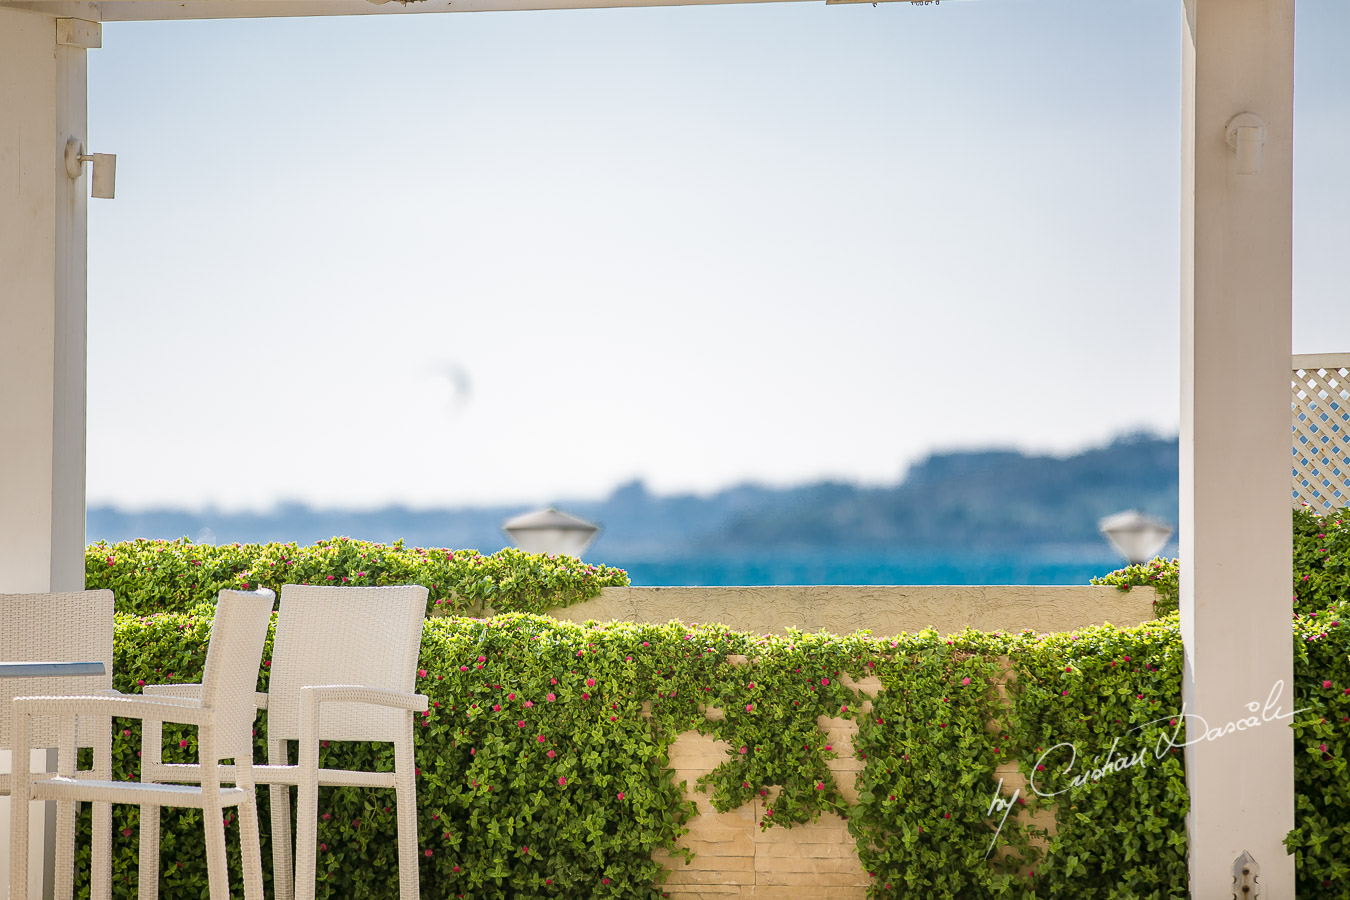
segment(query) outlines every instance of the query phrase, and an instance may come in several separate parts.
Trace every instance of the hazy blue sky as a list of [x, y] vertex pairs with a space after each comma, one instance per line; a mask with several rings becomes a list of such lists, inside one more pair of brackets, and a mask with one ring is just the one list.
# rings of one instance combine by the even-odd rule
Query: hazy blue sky
[[[709, 490], [744, 479], [790, 484], [823, 476], [888, 483], [928, 449], [999, 444], [1064, 452], [1139, 426], [1171, 432], [1178, 424], [1180, 0], [951, 0], [938, 6], [796, 3], [709, 7], [104, 25], [103, 49], [90, 52], [90, 149], [118, 154], [118, 199], [90, 202], [89, 502], [262, 507], [283, 498], [323, 505], [521, 503], [603, 494], [622, 480], [642, 476], [655, 491]], [[1350, 53], [1350, 2], [1299, 0], [1296, 130], [1295, 352], [1350, 351]]]

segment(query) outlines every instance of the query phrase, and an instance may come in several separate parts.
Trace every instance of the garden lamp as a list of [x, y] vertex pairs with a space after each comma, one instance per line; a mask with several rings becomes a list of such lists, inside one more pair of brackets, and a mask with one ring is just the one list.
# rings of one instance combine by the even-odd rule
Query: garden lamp
[[502, 529], [517, 547], [529, 553], [562, 554], [579, 557], [598, 535], [600, 528], [595, 524], [550, 507], [522, 514], [503, 522]]
[[1132, 564], [1143, 563], [1153, 558], [1161, 550], [1173, 533], [1173, 529], [1164, 522], [1144, 515], [1136, 510], [1129, 510], [1105, 517], [1099, 521], [1099, 530], [1110, 544]]

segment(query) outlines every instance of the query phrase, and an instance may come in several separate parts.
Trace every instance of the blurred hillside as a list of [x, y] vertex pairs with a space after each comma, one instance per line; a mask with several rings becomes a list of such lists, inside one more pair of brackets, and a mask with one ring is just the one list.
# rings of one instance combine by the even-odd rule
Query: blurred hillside
[[[1014, 552], [1025, 549], [1102, 547], [1096, 524], [1102, 516], [1132, 507], [1175, 524], [1178, 510], [1178, 445], [1175, 437], [1130, 435], [1071, 456], [1030, 455], [1010, 449], [935, 453], [915, 464], [897, 485], [877, 488], [828, 481], [783, 489], [745, 484], [707, 495], [652, 495], [640, 481], [622, 485], [602, 501], [546, 499], [538, 505], [554, 505], [601, 524], [605, 530], [586, 556], [595, 560], [654, 559], [710, 553], [813, 550], [964, 550], [972, 552]], [[374, 510], [319, 509], [288, 503], [261, 514], [159, 509], [134, 512], [99, 505], [88, 510], [88, 540], [120, 540], [138, 537], [212, 539], [217, 542], [293, 541], [304, 544], [340, 534], [373, 541], [494, 551], [507, 544], [499, 523], [525, 509], [519, 506], [421, 510], [392, 506]]]

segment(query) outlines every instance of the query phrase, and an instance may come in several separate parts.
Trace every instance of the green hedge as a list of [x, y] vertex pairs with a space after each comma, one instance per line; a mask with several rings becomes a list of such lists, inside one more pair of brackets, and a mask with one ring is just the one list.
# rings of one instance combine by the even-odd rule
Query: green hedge
[[186, 612], [201, 604], [214, 603], [219, 590], [269, 588], [278, 592], [283, 584], [387, 585], [417, 583], [429, 588], [428, 614], [476, 613], [487, 607], [499, 612], [542, 611], [596, 597], [604, 586], [628, 586], [628, 573], [612, 567], [586, 564], [572, 557], [531, 554], [509, 547], [487, 557], [474, 550], [405, 548], [401, 541], [389, 546], [339, 537], [302, 547], [292, 543], [214, 545], [196, 544], [185, 538], [173, 541], [139, 540], [110, 544], [101, 541], [86, 548], [86, 588], [114, 590], [118, 612], [142, 615], [164, 612]]
[[[1318, 516], [1306, 507], [1293, 512], [1293, 603], [1295, 613], [1304, 614], [1326, 608], [1331, 603], [1350, 599], [1350, 510], [1342, 509], [1325, 516]], [[1126, 591], [1133, 586], [1150, 586], [1158, 589], [1155, 610], [1160, 616], [1176, 612], [1179, 600], [1179, 561], [1156, 558], [1148, 563], [1129, 566], [1090, 580], [1094, 584], [1113, 584]]]
[[[877, 898], [1155, 898], [1187, 896], [1183, 755], [1168, 745], [1171, 715], [1180, 709], [1181, 650], [1175, 616], [1126, 630], [1106, 625], [1069, 634], [921, 634], [881, 640], [865, 634], [758, 637], [711, 626], [567, 623], [524, 613], [484, 620], [438, 617], [425, 623], [419, 686], [434, 703], [416, 731], [423, 898], [657, 897], [663, 876], [650, 851], [673, 846], [691, 812], [667, 769], [669, 746], [681, 732], [697, 729], [729, 743], [728, 759], [700, 783], [706, 805], [727, 811], [777, 786], [761, 828], [788, 827], [823, 814], [846, 816]], [[1350, 872], [1350, 777], [1345, 766], [1350, 664], [1341, 606], [1299, 620], [1296, 701], [1314, 709], [1298, 721], [1298, 827], [1289, 840], [1298, 857], [1300, 898], [1341, 898]], [[324, 789], [319, 898], [396, 897], [395, 830], [392, 792]], [[192, 681], [201, 673], [211, 609], [191, 613], [117, 617], [115, 686], [134, 693], [142, 682]], [[1010, 815], [987, 862], [998, 816], [990, 816], [1000, 762], [1015, 761], [1044, 790], [1065, 790], [1055, 806], [1058, 834], [1039, 850], [1029, 821]], [[165, 813], [165, 899], [202, 897], [206, 879], [197, 812]], [[856, 719], [855, 749], [864, 760], [858, 804], [846, 803], [826, 766], [834, 753], [817, 724], [818, 715]], [[121, 806], [115, 811], [117, 897], [135, 896], [136, 811]], [[389, 753], [373, 745], [334, 745], [323, 750], [325, 763], [392, 767]], [[1146, 750], [1139, 764], [1073, 787], [1072, 776], [1101, 761], [1119, 737], [1114, 759]], [[118, 725], [114, 751], [117, 777], [136, 776], [139, 731]], [[879, 677], [885, 688], [864, 715], [863, 696], [848, 688], [843, 675]], [[196, 752], [191, 732], [165, 729], [170, 760]], [[1015, 675], [1006, 710], [997, 696], [1004, 658]], [[1078, 765], [1065, 776], [1066, 751], [1042, 755], [1067, 741], [1078, 749]], [[726, 718], [707, 721], [703, 708], [720, 707]], [[262, 791], [264, 850], [267, 854], [266, 795]], [[1031, 811], [1046, 802], [1023, 794]]]
[[[1174, 614], [1134, 628], [1110, 626], [1053, 634], [751, 636], [714, 626], [567, 623], [519, 613], [485, 620], [438, 616], [425, 623], [418, 685], [434, 705], [416, 730], [423, 898], [660, 897], [663, 870], [650, 859], [653, 848], [672, 848], [691, 812], [667, 767], [670, 743], [695, 729], [729, 743], [728, 759], [700, 782], [700, 804], [734, 810], [762, 793], [770, 800], [760, 828], [789, 827], [821, 815], [844, 815], [877, 898], [1101, 898], [1101, 900], [1187, 897], [1186, 812], [1180, 709], [1181, 643]], [[1350, 605], [1343, 517], [1302, 520], [1296, 515], [1295, 722], [1297, 823], [1286, 842], [1296, 857], [1299, 898], [1342, 899], [1350, 881]], [[396, 897], [395, 823], [392, 792], [325, 789], [321, 806], [320, 899]], [[200, 676], [212, 609], [117, 618], [114, 685], [128, 692], [146, 682], [195, 681]], [[151, 577], [168, 572], [172, 602], [184, 603], [207, 577], [179, 567], [201, 548], [147, 542], [105, 548], [141, 609], [162, 602]], [[202, 897], [206, 881], [198, 812], [165, 812], [163, 897]], [[855, 719], [854, 747], [864, 765], [849, 805], [828, 771], [834, 751], [816, 722], [819, 715]], [[133, 897], [136, 889], [136, 810], [114, 812], [117, 897]], [[994, 805], [998, 765], [1013, 762], [1044, 791], [1063, 791], [1052, 803], [1025, 790], [994, 840], [1001, 811]], [[375, 584], [413, 577], [390, 562], [386, 570], [350, 568], [352, 562], [369, 564], [372, 544], [325, 542], [314, 555], [345, 561], [344, 573], [365, 571]], [[339, 744], [323, 749], [324, 763], [392, 768], [391, 753], [370, 744]], [[117, 777], [135, 778], [140, 732], [118, 724], [114, 748]], [[258, 567], [229, 571], [231, 563], [200, 555], [213, 587], [254, 585]], [[493, 578], [463, 595], [440, 579], [438, 610], [509, 593]], [[1161, 562], [1121, 577], [1175, 593], [1175, 568]], [[166, 758], [186, 760], [196, 751], [193, 734], [166, 728]], [[844, 677], [877, 676], [886, 689], [868, 704]], [[1057, 834], [1039, 833], [1028, 813], [1053, 805]], [[431, 557], [448, 551], [403, 551], [399, 546], [380, 560]], [[523, 590], [524, 606], [546, 603], [543, 591]], [[264, 853], [269, 854], [265, 791], [261, 793]], [[257, 758], [264, 758], [265, 715], [258, 733]], [[703, 711], [718, 707], [725, 718], [709, 721]]]

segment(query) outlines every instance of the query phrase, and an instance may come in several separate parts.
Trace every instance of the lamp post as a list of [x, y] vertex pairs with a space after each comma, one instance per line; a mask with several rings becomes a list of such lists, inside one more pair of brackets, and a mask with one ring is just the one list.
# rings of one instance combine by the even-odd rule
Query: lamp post
[[1161, 550], [1173, 533], [1172, 527], [1161, 521], [1144, 515], [1136, 510], [1129, 510], [1105, 517], [1099, 521], [1099, 530], [1109, 543], [1131, 564], [1143, 563], [1153, 558]]
[[600, 531], [598, 525], [549, 507], [529, 512], [512, 518], [503, 523], [502, 529], [517, 547], [529, 553], [562, 554], [579, 557], [593, 541]]

